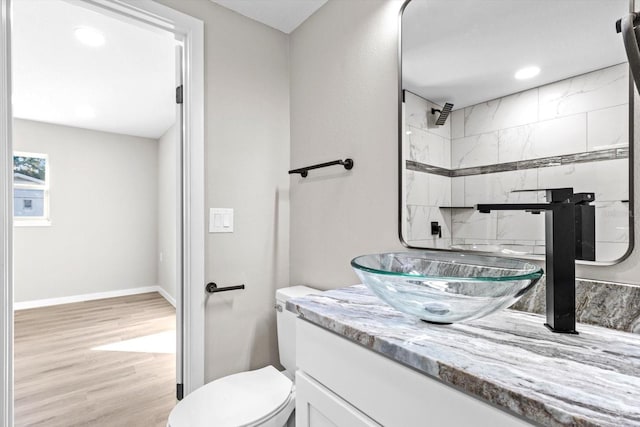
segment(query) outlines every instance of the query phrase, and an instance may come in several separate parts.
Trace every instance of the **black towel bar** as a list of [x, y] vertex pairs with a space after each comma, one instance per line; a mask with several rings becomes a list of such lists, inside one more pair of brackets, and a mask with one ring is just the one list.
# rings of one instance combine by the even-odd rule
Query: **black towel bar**
[[337, 160], [323, 163], [305, 167], [291, 170], [288, 171], [289, 174], [295, 174], [299, 173], [303, 177], [308, 177], [308, 171], [314, 169], [322, 168], [335, 165], [342, 165], [347, 170], [353, 169], [354, 164], [354, 160], [348, 158], [344, 160]]

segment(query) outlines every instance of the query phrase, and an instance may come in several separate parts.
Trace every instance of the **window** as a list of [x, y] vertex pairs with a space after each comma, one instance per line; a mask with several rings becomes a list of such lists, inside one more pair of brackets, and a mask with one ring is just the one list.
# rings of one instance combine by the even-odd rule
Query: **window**
[[14, 220], [16, 225], [42, 225], [49, 224], [49, 171], [48, 156], [45, 154], [15, 152], [13, 159], [14, 205]]

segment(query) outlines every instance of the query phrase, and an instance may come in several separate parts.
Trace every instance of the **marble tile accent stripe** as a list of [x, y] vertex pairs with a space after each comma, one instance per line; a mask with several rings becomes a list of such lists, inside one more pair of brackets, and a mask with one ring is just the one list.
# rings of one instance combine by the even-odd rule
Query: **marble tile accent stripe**
[[395, 310], [378, 299], [363, 284], [287, 301], [287, 309], [309, 321], [396, 361], [465, 391], [492, 404], [522, 416], [534, 423], [547, 426], [640, 426], [640, 336], [605, 328], [582, 324], [578, 325], [580, 335], [553, 334], [543, 326], [544, 318], [538, 315], [510, 310], [504, 310], [482, 319], [450, 325], [431, 325]]
[[448, 169], [409, 160], [406, 161], [406, 169], [415, 171], [435, 174], [450, 177], [458, 177], [469, 176], [529, 169], [535, 169], [565, 165], [619, 159], [624, 159], [629, 157], [629, 151], [628, 147], [622, 147], [609, 149], [578, 153], [535, 159], [494, 164], [483, 166], [455, 169]]
[[437, 166], [430, 165], [415, 161], [407, 160], [406, 163], [406, 168], [409, 170], [421, 172], [438, 175], [446, 177], [451, 177], [453, 171], [450, 169], [444, 168]]
[[[640, 334], [640, 286], [595, 281], [579, 279], [576, 282], [576, 318], [578, 322], [590, 324]], [[524, 296], [510, 308], [517, 310], [541, 314], [545, 314], [545, 277], [543, 277], [535, 288]]]

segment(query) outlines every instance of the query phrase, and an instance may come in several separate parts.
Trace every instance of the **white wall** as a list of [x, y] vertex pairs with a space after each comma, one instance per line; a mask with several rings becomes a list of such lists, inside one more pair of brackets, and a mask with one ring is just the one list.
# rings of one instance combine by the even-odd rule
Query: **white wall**
[[177, 273], [177, 222], [179, 206], [177, 179], [177, 160], [179, 155], [175, 125], [172, 125], [162, 136], [158, 141], [158, 180], [157, 184], [158, 194], [158, 206], [157, 210], [158, 220], [157, 238], [158, 242], [157, 254], [158, 260], [158, 285], [166, 292], [165, 296], [175, 302]]
[[358, 281], [349, 264], [351, 259], [359, 254], [401, 249], [397, 228], [398, 223], [397, 42], [397, 19], [401, 1], [370, 0], [329, 1], [291, 34], [291, 167], [297, 167], [347, 157], [353, 158], [356, 166], [348, 173], [336, 168], [311, 171], [308, 178], [291, 177], [291, 283], [308, 285], [324, 289], [341, 287]]
[[50, 227], [14, 227], [15, 302], [20, 302], [156, 285], [157, 279], [156, 247], [157, 213], [157, 144], [155, 140], [16, 119], [14, 123], [14, 150], [49, 154], [50, 167]]
[[163, 4], [203, 20], [205, 25], [205, 129], [206, 151], [206, 207], [235, 208], [235, 233], [206, 234], [206, 278], [223, 286], [245, 284], [246, 290], [212, 295], [206, 301], [206, 379], [210, 380], [231, 373], [278, 363], [274, 304], [275, 290], [289, 284], [288, 266], [289, 258], [289, 79], [288, 62], [288, 36], [208, 1], [159, 0]]

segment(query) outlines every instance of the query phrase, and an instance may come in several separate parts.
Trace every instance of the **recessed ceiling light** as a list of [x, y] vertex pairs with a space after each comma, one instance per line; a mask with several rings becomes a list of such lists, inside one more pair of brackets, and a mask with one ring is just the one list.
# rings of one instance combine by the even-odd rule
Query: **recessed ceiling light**
[[96, 47], [101, 46], [105, 44], [105, 39], [104, 35], [100, 32], [92, 28], [86, 27], [79, 27], [74, 30], [74, 34], [77, 39], [82, 43], [89, 46]]
[[518, 70], [514, 75], [515, 79], [521, 80], [528, 79], [532, 78], [538, 75], [541, 71], [539, 67], [535, 66], [528, 66]]
[[82, 119], [91, 119], [96, 117], [95, 112], [93, 108], [87, 105], [84, 105], [76, 107], [75, 112], [76, 117]]

